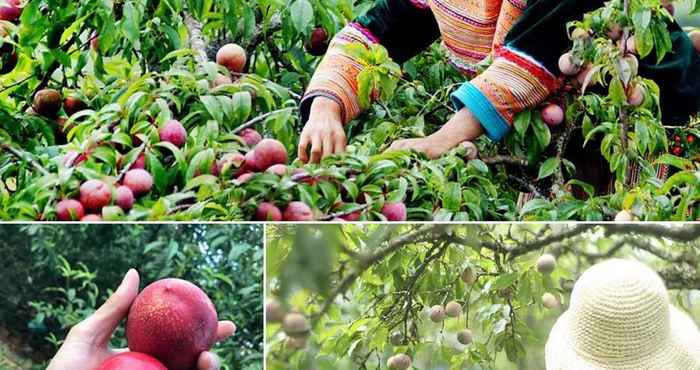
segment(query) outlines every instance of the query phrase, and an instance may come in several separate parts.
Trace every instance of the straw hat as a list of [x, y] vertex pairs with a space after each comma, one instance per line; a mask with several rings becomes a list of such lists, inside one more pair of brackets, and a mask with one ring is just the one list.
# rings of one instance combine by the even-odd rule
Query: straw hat
[[651, 269], [639, 262], [630, 260], [613, 259], [595, 265], [584, 272], [574, 287], [569, 308], [558, 320], [551, 331], [545, 350], [546, 370], [700, 370], [700, 332], [693, 320], [670, 304], [667, 291], [661, 278]]

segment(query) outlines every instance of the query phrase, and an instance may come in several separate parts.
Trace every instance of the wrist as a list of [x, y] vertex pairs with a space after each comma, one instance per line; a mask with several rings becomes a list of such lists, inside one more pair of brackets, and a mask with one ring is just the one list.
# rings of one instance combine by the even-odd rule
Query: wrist
[[454, 145], [456, 145], [464, 141], [471, 141], [477, 138], [483, 134], [483, 129], [478, 121], [468, 109], [464, 108], [459, 111], [436, 133], [444, 140]]
[[326, 114], [330, 114], [334, 118], [341, 122], [341, 108], [339, 104], [334, 100], [323, 96], [316, 96], [313, 101], [310, 110], [311, 115]]

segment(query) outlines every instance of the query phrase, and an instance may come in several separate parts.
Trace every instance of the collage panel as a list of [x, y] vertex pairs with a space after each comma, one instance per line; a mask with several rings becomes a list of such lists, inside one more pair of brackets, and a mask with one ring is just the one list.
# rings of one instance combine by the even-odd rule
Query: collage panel
[[0, 370], [263, 370], [263, 277], [264, 261], [262, 225], [192, 224], [139, 224], [77, 225], [0, 224], [0, 252], [3, 256], [3, 266], [0, 270], [0, 303]]
[[333, 370], [367, 369], [474, 370], [496, 369], [597, 370], [677, 370], [700, 369], [700, 273], [699, 256], [700, 225], [696, 224], [408, 224], [268, 225], [266, 239], [266, 370], [298, 369]]

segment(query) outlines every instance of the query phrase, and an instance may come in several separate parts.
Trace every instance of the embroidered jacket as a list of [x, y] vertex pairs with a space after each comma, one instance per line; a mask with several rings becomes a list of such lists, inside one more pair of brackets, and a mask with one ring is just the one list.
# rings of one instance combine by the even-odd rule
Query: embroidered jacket
[[[491, 55], [494, 59], [491, 65], [482, 73], [465, 83], [452, 94], [452, 101], [458, 110], [465, 106], [475, 115], [491, 139], [499, 140], [509, 133], [514, 117], [518, 112], [537, 106], [559, 87], [561, 81], [557, 64], [559, 56], [571, 46], [565, 29], [568, 21], [582, 18], [583, 14], [603, 5], [603, 0], [535, 0], [526, 5], [524, 0], [379, 0], [368, 12], [349, 24], [334, 37], [328, 51], [310, 82], [301, 105], [302, 122], [307, 121], [312, 98], [323, 95], [340, 103], [343, 123], [349, 122], [360, 113], [357, 95], [357, 76], [363, 66], [343, 52], [339, 46], [348, 42], [379, 43], [386, 47], [394, 61], [402, 63], [408, 60], [440, 38], [452, 64], [470, 78], [474, 75], [475, 65]], [[657, 82], [661, 88], [661, 103], [665, 121], [672, 123], [686, 122], [689, 115], [696, 112], [700, 103], [700, 61], [688, 37], [677, 24], [670, 24], [673, 49], [659, 65], [653, 60], [640, 60], [640, 74]]]

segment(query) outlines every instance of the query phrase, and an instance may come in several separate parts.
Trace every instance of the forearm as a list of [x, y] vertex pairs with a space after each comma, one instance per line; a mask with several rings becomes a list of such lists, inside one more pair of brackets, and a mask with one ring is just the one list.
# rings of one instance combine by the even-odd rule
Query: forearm
[[481, 136], [484, 132], [484, 130], [479, 122], [473, 114], [466, 108], [462, 108], [444, 125], [432, 135], [436, 138], [449, 144], [449, 147], [454, 147], [465, 141], [472, 141]]

